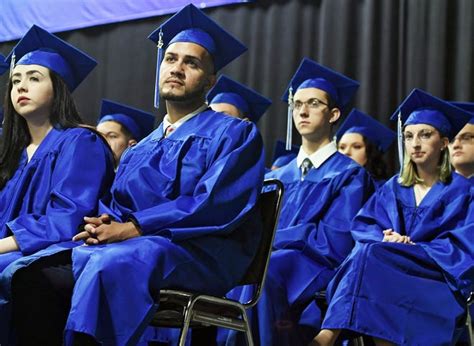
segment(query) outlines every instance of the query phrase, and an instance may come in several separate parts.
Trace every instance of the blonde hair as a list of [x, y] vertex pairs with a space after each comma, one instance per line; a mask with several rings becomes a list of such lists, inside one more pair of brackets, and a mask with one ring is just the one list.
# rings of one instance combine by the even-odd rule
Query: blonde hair
[[[407, 154], [405, 149], [404, 159], [404, 163], [403, 170], [399, 178], [399, 183], [403, 186], [409, 187], [415, 184], [419, 184], [425, 182], [418, 175], [417, 171], [416, 166]], [[438, 170], [439, 180], [444, 183], [448, 182], [451, 176], [452, 171], [449, 152], [446, 148], [442, 150], [438, 166]]]

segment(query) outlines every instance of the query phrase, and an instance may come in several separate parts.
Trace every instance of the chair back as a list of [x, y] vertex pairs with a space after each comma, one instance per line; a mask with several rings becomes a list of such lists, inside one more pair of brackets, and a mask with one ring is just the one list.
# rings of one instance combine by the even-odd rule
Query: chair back
[[278, 223], [281, 207], [284, 190], [282, 182], [276, 179], [268, 179], [264, 181], [262, 192], [257, 203], [260, 212], [262, 223], [262, 237], [257, 252], [246, 273], [241, 281], [241, 285], [246, 285], [251, 284], [255, 285], [255, 289], [252, 299], [243, 304], [248, 309], [256, 304], [261, 294], [266, 275], [269, 262], [272, 251], [272, 246]]

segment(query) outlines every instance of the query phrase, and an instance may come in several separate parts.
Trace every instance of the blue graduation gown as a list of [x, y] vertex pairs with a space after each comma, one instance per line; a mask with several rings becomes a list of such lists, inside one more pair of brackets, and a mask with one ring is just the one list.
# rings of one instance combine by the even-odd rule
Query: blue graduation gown
[[[11, 277], [17, 270], [39, 258], [73, 246], [71, 240], [86, 215], [96, 215], [98, 200], [108, 192], [114, 177], [113, 159], [111, 152], [104, 140], [90, 130], [82, 128], [59, 129], [53, 128], [43, 140], [29, 162], [25, 150], [22, 154], [18, 168], [12, 177], [0, 192], [0, 238], [15, 235], [20, 250], [0, 255], [0, 333], [0, 343], [6, 344], [5, 338], [8, 333], [10, 287]], [[87, 165], [92, 160], [93, 164]]]
[[104, 245], [78, 247], [73, 250], [73, 270], [76, 280], [71, 309], [66, 328], [66, 342], [71, 343], [71, 332], [77, 331], [92, 335], [105, 344], [123, 345], [136, 343], [157, 307], [154, 303], [160, 288], [169, 287], [194, 290], [223, 295], [240, 280], [255, 252], [261, 234], [257, 214], [254, 207], [262, 186], [264, 166], [263, 146], [259, 132], [253, 123], [243, 121], [207, 109], [185, 122], [168, 137], [164, 139], [162, 125], [140, 143], [128, 150], [121, 162], [111, 191], [113, 199], [108, 203], [101, 203], [100, 212], [106, 212], [123, 222], [133, 218], [139, 223], [143, 235], [123, 242]]
[[[397, 176], [388, 181], [370, 200], [358, 214], [352, 223], [352, 233], [358, 244], [341, 267], [328, 289], [330, 303], [323, 327], [349, 330], [385, 339], [399, 345], [450, 345], [455, 334], [456, 327], [463, 318], [465, 311], [465, 299], [473, 289], [474, 269], [474, 203], [469, 181], [454, 173], [451, 182], [446, 184], [439, 182], [433, 186], [418, 206], [416, 206], [413, 187], [403, 187], [397, 181]], [[382, 231], [390, 228], [403, 235], [408, 235], [416, 245], [381, 242], [383, 235]]]
[[[338, 266], [352, 249], [353, 242], [348, 225], [357, 212], [373, 191], [373, 183], [369, 175], [362, 167], [346, 156], [336, 152], [317, 169], [311, 169], [303, 181], [295, 159], [285, 166], [266, 175], [266, 177], [280, 179], [285, 187], [284, 201], [264, 289], [262, 296], [257, 305], [249, 314], [255, 343], [259, 345], [292, 345], [307, 344], [311, 336], [315, 333], [314, 329], [306, 336], [301, 325], [314, 326], [321, 320], [319, 308], [313, 302], [314, 295], [317, 291], [324, 290]], [[223, 342], [223, 335], [228, 333], [227, 344], [245, 345], [243, 333], [229, 332], [219, 332], [219, 343]], [[252, 287], [234, 289], [228, 296], [244, 301], [250, 296]]]

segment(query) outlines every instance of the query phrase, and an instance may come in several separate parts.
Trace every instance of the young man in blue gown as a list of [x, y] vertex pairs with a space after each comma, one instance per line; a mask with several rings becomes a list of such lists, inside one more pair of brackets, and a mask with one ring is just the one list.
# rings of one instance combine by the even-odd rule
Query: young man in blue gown
[[[72, 254], [72, 270], [75, 282], [71, 300], [72, 283], [67, 281], [56, 283], [46, 277], [45, 270], [53, 267], [37, 268], [35, 272], [26, 272], [18, 280], [25, 285], [31, 282], [31, 277], [39, 277], [35, 282], [46, 281], [52, 292], [48, 298], [23, 296], [20, 288], [16, 295], [24, 304], [15, 308], [24, 312], [30, 309], [41, 311], [45, 319], [57, 315], [53, 305], [59, 305], [59, 310], [69, 310], [65, 301], [70, 301], [70, 311], [65, 322], [66, 344], [71, 344], [77, 333], [83, 333], [102, 343], [115, 345], [136, 344], [157, 307], [154, 300], [161, 288], [171, 287], [223, 295], [238, 282], [245, 272], [255, 253], [261, 234], [258, 214], [255, 207], [263, 181], [264, 164], [262, 141], [255, 124], [211, 111], [205, 103], [205, 94], [215, 82], [215, 72], [244, 52], [245, 47], [194, 6], [189, 4], [149, 36], [158, 46], [159, 92], [156, 96], [156, 105], [160, 94], [166, 103], [167, 114], [158, 128], [142, 141], [128, 150], [122, 159], [111, 192], [111, 199], [100, 203], [99, 217], [87, 218], [84, 231], [74, 238], [90, 245], [75, 248]], [[46, 339], [53, 329], [35, 328], [35, 333], [42, 333]], [[54, 333], [62, 333], [64, 325], [55, 327]], [[58, 299], [62, 291], [66, 299]], [[27, 325], [28, 319], [24, 318], [21, 323]]]
[[[297, 129], [302, 138], [302, 145], [296, 158], [284, 167], [269, 173], [265, 177], [281, 179], [285, 187], [285, 195], [263, 294], [259, 302], [250, 315], [255, 343], [259, 345], [306, 345], [314, 334], [320, 321], [320, 312], [314, 301], [315, 293], [325, 289], [336, 269], [353, 247], [353, 243], [349, 228], [350, 221], [373, 191], [373, 182], [365, 170], [353, 160], [338, 152], [335, 144], [331, 139], [332, 128], [341, 115], [341, 111], [350, 100], [358, 87], [358, 83], [309, 59], [304, 59], [290, 83], [294, 95], [292, 116]], [[245, 343], [242, 333], [230, 332], [225, 339], [228, 345]], [[251, 292], [250, 286], [232, 291], [231, 297], [245, 300]], [[288, 100], [288, 90], [283, 99]], [[221, 334], [218, 341], [224, 342]]]

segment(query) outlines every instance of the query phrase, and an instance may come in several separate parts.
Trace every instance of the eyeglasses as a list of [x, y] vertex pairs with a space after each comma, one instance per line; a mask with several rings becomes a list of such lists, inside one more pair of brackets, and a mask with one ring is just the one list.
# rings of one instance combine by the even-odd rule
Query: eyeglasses
[[[432, 136], [435, 132], [436, 131], [428, 130], [422, 130], [416, 134], [416, 136], [420, 141], [424, 142], [429, 141]], [[404, 140], [406, 143], [410, 143], [415, 140], [413, 139], [415, 138], [414, 134], [410, 132], [405, 132], [403, 138], [404, 136]]]
[[306, 105], [311, 109], [316, 109], [321, 105], [329, 106], [328, 104], [316, 98], [312, 98], [304, 102], [300, 101], [295, 101], [293, 106], [294, 110], [299, 110], [305, 105]]
[[470, 133], [464, 133], [453, 138], [453, 139], [450, 144], [455, 144], [453, 143], [457, 140], [461, 143], [459, 144], [465, 145], [472, 144], [474, 136], [474, 134]]

